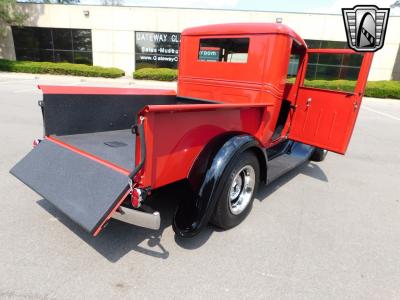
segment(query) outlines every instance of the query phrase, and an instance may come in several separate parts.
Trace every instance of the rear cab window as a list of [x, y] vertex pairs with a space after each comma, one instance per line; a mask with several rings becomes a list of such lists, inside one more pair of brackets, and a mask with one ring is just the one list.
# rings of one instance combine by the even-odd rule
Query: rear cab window
[[199, 61], [212, 62], [245, 63], [247, 63], [248, 58], [249, 44], [249, 38], [201, 38], [199, 43], [198, 58]]
[[184, 45], [191, 45], [182, 48], [180, 60], [179, 70], [181, 78], [209, 80], [218, 80], [243, 81], [255, 83], [260, 83], [263, 79], [265, 59], [268, 52], [263, 49], [268, 49], [268, 45], [272, 37], [260, 34], [254, 35], [224, 35], [184, 36]]

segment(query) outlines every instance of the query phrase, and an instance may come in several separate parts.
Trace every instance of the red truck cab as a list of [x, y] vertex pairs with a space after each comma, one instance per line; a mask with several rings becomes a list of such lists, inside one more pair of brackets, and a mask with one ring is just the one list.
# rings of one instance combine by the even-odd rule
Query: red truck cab
[[[192, 195], [179, 203], [172, 226], [178, 235], [188, 237], [195, 235], [209, 222], [225, 229], [238, 225], [250, 211], [259, 182], [269, 183], [309, 159], [323, 160], [327, 150], [344, 154], [348, 146], [360, 106], [372, 60], [372, 53], [358, 53], [348, 49], [309, 49], [301, 37], [286, 25], [263, 23], [238, 23], [203, 26], [184, 30], [181, 36], [177, 93], [171, 90], [157, 90], [42, 86], [43, 98], [41, 102], [45, 128], [44, 139], [10, 171], [96, 237], [111, 218], [154, 229], [160, 227], [160, 214], [145, 206], [153, 190], [178, 181], [187, 182]], [[315, 60], [328, 61], [332, 58], [352, 62], [351, 75], [356, 78], [352, 92], [309, 87], [307, 76], [320, 72]], [[337, 71], [328, 72], [329, 76]]]
[[[290, 134], [289, 138], [343, 154], [346, 150], [363, 93], [372, 58], [372, 53], [366, 54], [360, 68], [359, 81], [353, 93], [343, 93], [306, 87], [301, 84], [304, 80], [309, 55], [317, 53], [321, 55], [340, 54], [348, 56], [363, 56], [348, 49], [309, 49], [301, 37], [286, 25], [265, 23], [247, 23], [204, 26], [183, 30], [179, 69], [178, 94], [185, 97], [214, 100], [225, 103], [260, 103], [268, 105], [269, 122], [259, 141], [267, 147]], [[279, 125], [287, 127], [278, 134], [272, 135], [277, 128], [277, 122], [285, 102], [289, 102], [285, 105], [292, 108], [295, 118]], [[298, 80], [288, 83], [288, 69], [291, 56], [297, 58], [297, 68], [295, 73], [290, 75]], [[204, 47], [215, 47], [218, 57], [208, 59], [201, 56]], [[354, 118], [349, 121], [347, 117]], [[289, 123], [291, 129], [288, 133]]]

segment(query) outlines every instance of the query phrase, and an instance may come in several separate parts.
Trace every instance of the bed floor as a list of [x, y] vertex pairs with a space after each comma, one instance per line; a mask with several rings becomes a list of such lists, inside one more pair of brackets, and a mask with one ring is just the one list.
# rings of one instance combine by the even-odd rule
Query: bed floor
[[91, 133], [57, 136], [53, 136], [63, 142], [109, 162], [131, 171], [134, 167], [135, 159], [135, 137], [129, 128], [125, 130], [110, 131]]

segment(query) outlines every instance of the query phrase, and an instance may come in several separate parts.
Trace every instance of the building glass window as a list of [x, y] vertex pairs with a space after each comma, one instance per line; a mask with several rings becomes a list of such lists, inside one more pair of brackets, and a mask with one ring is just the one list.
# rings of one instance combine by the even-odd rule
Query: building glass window
[[135, 69], [138, 70], [142, 68], [170, 68], [177, 69], [178, 65], [178, 60], [180, 40], [180, 33], [174, 32], [159, 32], [139, 31], [135, 31]]
[[202, 61], [219, 62], [246, 63], [248, 58], [249, 38], [212, 38], [208, 39], [200, 39], [200, 45], [198, 55], [198, 60]]
[[91, 30], [87, 29], [74, 29], [52, 28], [28, 27], [17, 27], [13, 26], [12, 31], [16, 55], [17, 60], [45, 61], [54, 62], [66, 62], [93, 65], [92, 52], [92, 43]]
[[309, 49], [310, 48], [337, 48], [341, 49], [348, 48], [347, 42], [343, 41], [338, 41], [320, 40], [306, 39], [303, 41], [305, 41]]

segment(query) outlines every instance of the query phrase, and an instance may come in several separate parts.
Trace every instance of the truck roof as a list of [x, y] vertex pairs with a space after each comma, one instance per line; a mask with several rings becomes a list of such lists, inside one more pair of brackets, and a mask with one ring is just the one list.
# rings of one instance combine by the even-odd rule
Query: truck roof
[[282, 34], [290, 36], [296, 40], [300, 44], [306, 48], [307, 46], [303, 39], [292, 29], [284, 24], [274, 23], [229, 23], [225, 24], [218, 24], [193, 27], [185, 29], [182, 33], [183, 36], [196, 36], [219, 35], [232, 35], [255, 34]]

